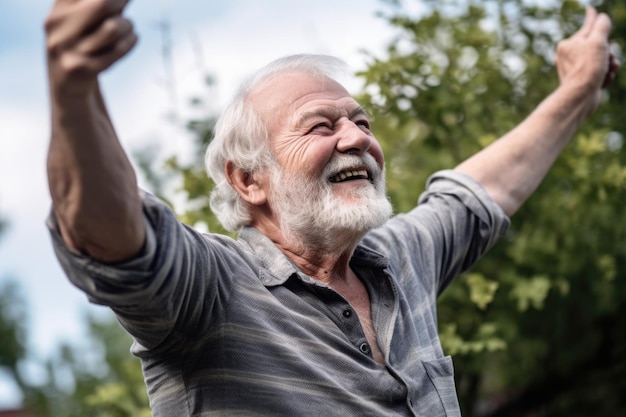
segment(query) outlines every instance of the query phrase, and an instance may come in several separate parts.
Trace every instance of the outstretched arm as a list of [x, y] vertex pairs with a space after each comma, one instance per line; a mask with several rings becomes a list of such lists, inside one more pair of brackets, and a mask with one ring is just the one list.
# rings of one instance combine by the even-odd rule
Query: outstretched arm
[[143, 244], [145, 233], [135, 174], [118, 140], [105, 106], [98, 84], [98, 74], [112, 65], [133, 47], [137, 39], [130, 21], [121, 16], [128, 0], [56, 0], [45, 23], [51, 112], [51, 138], [48, 155], [48, 176], [54, 211], [64, 240], [69, 247], [104, 262], [114, 262], [128, 258], [140, 251]]
[[519, 125], [503, 137], [459, 165], [455, 169], [476, 179], [508, 215], [512, 215], [536, 189], [557, 157], [566, 146], [584, 119], [596, 109], [599, 103], [601, 88], [613, 80], [618, 64], [610, 52], [608, 39], [611, 29], [610, 19], [604, 14], [599, 14], [592, 8], [588, 8], [584, 24], [578, 32], [571, 37], [560, 42], [557, 49], [556, 62], [560, 83], [559, 87], [548, 97]]

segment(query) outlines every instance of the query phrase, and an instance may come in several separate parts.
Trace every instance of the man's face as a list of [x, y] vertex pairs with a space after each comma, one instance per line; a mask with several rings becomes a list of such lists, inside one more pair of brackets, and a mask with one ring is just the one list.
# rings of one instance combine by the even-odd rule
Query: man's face
[[369, 128], [369, 121], [364, 111], [341, 85], [331, 80], [316, 78], [299, 73], [289, 73], [272, 78], [258, 89], [252, 97], [263, 118], [267, 120], [271, 148], [277, 163], [270, 176], [269, 205], [279, 218], [283, 232], [308, 242], [319, 240], [321, 235], [336, 241], [337, 236], [333, 231], [339, 232], [349, 240], [382, 223], [391, 213], [391, 207], [385, 195], [383, 168], [384, 162], [381, 148]]

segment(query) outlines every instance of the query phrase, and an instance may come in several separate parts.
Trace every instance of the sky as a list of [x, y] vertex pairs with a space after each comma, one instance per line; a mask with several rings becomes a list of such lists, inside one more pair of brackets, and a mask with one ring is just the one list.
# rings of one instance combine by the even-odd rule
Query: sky
[[[210, 73], [216, 81], [208, 111], [219, 110], [241, 80], [252, 71], [278, 57], [295, 53], [320, 53], [340, 56], [356, 70], [363, 68], [366, 58], [359, 50], [366, 50], [379, 56], [395, 34], [388, 24], [375, 13], [380, 10], [388, 10], [381, 0], [262, 0], [201, 1], [197, 0], [134, 0], [129, 3], [126, 13], [133, 21], [140, 40], [132, 53], [100, 77], [105, 98], [122, 144], [128, 153], [156, 143], [167, 153], [185, 154], [187, 139], [181, 127], [167, 121], [174, 108], [184, 120], [190, 98], [202, 91], [204, 75]], [[106, 309], [89, 305], [84, 296], [69, 284], [56, 261], [44, 223], [50, 207], [45, 171], [45, 163], [49, 129], [43, 22], [52, 4], [53, 0], [0, 0], [0, 217], [8, 221], [8, 230], [0, 236], [0, 286], [11, 279], [19, 283], [28, 307], [28, 346], [33, 357], [49, 357], [61, 341], [78, 344], [85, 333], [84, 318], [87, 313], [104, 314]], [[0, 409], [19, 405], [20, 398], [15, 388], [0, 374]], [[159, 22], [169, 22], [169, 37], [164, 37]], [[163, 47], [170, 44], [171, 58], [164, 61]], [[420, 12], [419, 2], [414, 1], [411, 12]], [[28, 372], [36, 376], [36, 369]]]

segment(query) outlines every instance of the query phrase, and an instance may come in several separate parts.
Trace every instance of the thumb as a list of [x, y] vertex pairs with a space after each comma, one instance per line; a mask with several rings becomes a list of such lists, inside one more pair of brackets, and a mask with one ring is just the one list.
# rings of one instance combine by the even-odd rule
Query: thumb
[[580, 29], [576, 32], [574, 36], [586, 37], [590, 34], [593, 29], [596, 20], [598, 15], [597, 11], [592, 7], [587, 7], [586, 10], [585, 19]]

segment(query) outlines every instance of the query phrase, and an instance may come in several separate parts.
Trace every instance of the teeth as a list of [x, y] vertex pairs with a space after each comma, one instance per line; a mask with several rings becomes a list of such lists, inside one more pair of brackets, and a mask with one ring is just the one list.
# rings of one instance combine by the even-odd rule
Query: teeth
[[331, 179], [332, 182], [338, 182], [343, 181], [350, 178], [357, 177], [369, 178], [367, 171], [365, 169], [361, 169], [359, 170], [348, 170], [341, 172], [333, 177]]

